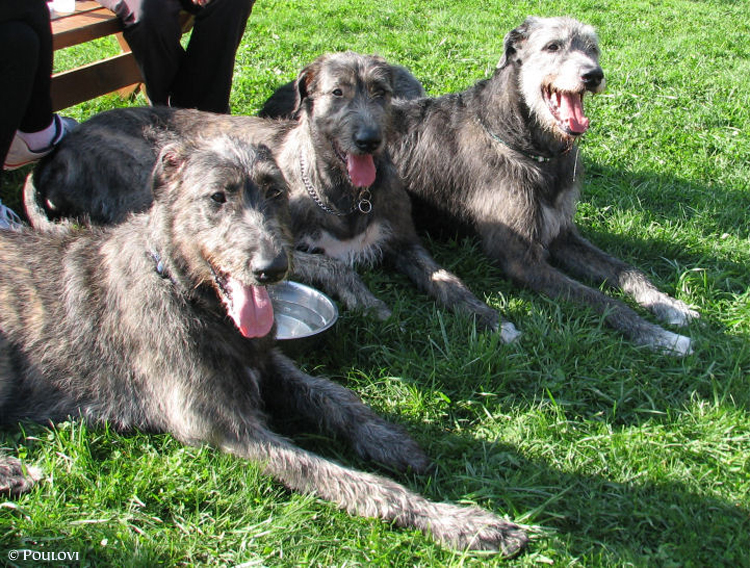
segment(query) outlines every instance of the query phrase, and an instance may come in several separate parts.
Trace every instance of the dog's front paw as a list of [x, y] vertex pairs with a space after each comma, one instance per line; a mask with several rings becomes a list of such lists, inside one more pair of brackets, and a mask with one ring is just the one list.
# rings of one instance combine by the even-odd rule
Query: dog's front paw
[[477, 325], [487, 330], [494, 332], [499, 332], [502, 342], [508, 344], [513, 342], [520, 337], [521, 333], [512, 323], [502, 318], [498, 312], [492, 309], [482, 305], [480, 310], [476, 310], [477, 318]]
[[500, 327], [500, 333], [503, 343], [509, 344], [517, 340], [522, 334], [512, 323], [507, 321], [503, 321]]
[[684, 336], [665, 330], [660, 330], [657, 336], [653, 337], [649, 344], [652, 349], [671, 355], [681, 356], [680, 357], [689, 355], [693, 353], [692, 344], [692, 340], [688, 337]]
[[667, 297], [665, 300], [657, 302], [649, 306], [650, 310], [661, 320], [671, 325], [678, 326], [685, 326], [691, 321], [700, 317], [699, 313], [691, 308], [685, 303], [679, 300]]
[[365, 422], [357, 426], [353, 434], [352, 441], [357, 452], [361, 457], [400, 472], [410, 471], [420, 474], [430, 471], [434, 464], [417, 443], [404, 431], [398, 426], [379, 419], [378, 420]]
[[25, 467], [18, 459], [6, 456], [0, 456], [0, 494], [18, 495], [27, 491], [37, 482], [43, 477], [41, 470], [34, 467]]
[[363, 285], [357, 289], [353, 286], [349, 289], [339, 290], [336, 295], [348, 310], [361, 312], [380, 321], [386, 321], [392, 316], [392, 312], [386, 303], [376, 297]]
[[391, 318], [392, 312], [385, 302], [377, 299], [374, 303], [366, 308], [366, 314], [371, 315], [380, 321], [385, 321]]
[[438, 518], [430, 521], [429, 530], [437, 540], [457, 550], [473, 550], [496, 551], [507, 557], [516, 556], [527, 544], [529, 539], [524, 530], [514, 523], [502, 519], [478, 507], [460, 507], [444, 503], [437, 505]]
[[476, 326], [482, 330], [493, 332], [498, 332], [503, 321], [499, 313], [495, 310], [477, 300], [469, 303], [465, 311], [475, 317]]

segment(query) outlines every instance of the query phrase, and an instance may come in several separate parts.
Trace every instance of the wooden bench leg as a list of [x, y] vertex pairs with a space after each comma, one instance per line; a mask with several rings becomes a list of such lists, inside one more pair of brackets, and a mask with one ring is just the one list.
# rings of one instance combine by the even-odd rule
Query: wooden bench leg
[[[145, 82], [138, 82], [120, 89], [116, 92], [123, 98], [128, 99], [135, 96], [139, 90], [146, 96]], [[132, 51], [124, 37], [123, 32], [115, 34], [115, 35], [122, 52], [125, 53], [131, 53]]]

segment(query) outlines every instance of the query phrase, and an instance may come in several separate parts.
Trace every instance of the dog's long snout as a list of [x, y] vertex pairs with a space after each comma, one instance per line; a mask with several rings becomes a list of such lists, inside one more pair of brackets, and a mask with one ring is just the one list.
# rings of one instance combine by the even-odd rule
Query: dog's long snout
[[372, 153], [378, 150], [382, 143], [382, 134], [381, 129], [373, 126], [359, 128], [354, 137], [355, 144], [360, 151], [367, 153]]
[[587, 89], [594, 90], [598, 88], [601, 84], [604, 78], [603, 70], [599, 67], [595, 67], [590, 69], [581, 76], [581, 78], [585, 85]]
[[251, 265], [251, 269], [258, 282], [263, 285], [276, 283], [283, 279], [289, 268], [288, 258], [284, 250], [273, 257], [262, 255], [254, 259]]

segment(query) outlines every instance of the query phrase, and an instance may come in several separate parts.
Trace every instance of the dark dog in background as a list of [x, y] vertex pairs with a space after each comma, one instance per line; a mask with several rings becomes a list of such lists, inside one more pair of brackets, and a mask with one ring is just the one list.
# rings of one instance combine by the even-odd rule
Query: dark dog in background
[[[391, 480], [344, 467], [299, 448], [269, 429], [268, 418], [293, 416], [351, 443], [360, 456], [399, 470], [425, 471], [430, 461], [410, 437], [366, 408], [352, 392], [330, 381], [305, 375], [273, 346], [274, 314], [265, 286], [285, 278], [292, 255], [286, 182], [268, 152], [226, 136], [165, 145], [157, 159], [153, 177], [154, 205], [148, 212], [132, 216], [116, 227], [41, 232], [29, 230], [0, 233], [0, 259], [8, 269], [0, 272], [0, 415], [5, 424], [27, 419], [43, 422], [79, 415], [93, 424], [109, 423], [116, 428], [168, 432], [187, 444], [208, 444], [263, 465], [265, 471], [292, 489], [312, 493], [358, 515], [384, 518], [401, 526], [417, 528], [450, 546], [515, 553], [528, 541], [522, 529], [483, 510], [430, 502]], [[28, 489], [35, 476], [26, 476], [18, 460], [0, 453], [0, 492], [17, 493]]]
[[[229, 116], [164, 108], [120, 109], [103, 113], [80, 125], [36, 170], [26, 192], [27, 213], [35, 227], [50, 227], [48, 218], [72, 217], [95, 223], [119, 222], [132, 211], [143, 210], [150, 205], [150, 193], [144, 179], [160, 148], [171, 137], [191, 136], [199, 132], [229, 132], [247, 142], [269, 145], [289, 184], [293, 231], [296, 247], [294, 277], [322, 288], [342, 301], [347, 307], [373, 310], [381, 319], [390, 316], [390, 310], [368, 290], [349, 266], [388, 261], [446, 308], [474, 315], [481, 327], [501, 330], [504, 341], [511, 341], [519, 334], [510, 322], [502, 322], [497, 312], [478, 299], [457, 277], [437, 264], [420, 242], [413, 225], [409, 198], [385, 148], [390, 135], [394, 70], [380, 58], [348, 52], [323, 56], [302, 70], [294, 85], [296, 121]], [[419, 92], [412, 79], [411, 93]], [[398, 80], [402, 88], [408, 81]]]

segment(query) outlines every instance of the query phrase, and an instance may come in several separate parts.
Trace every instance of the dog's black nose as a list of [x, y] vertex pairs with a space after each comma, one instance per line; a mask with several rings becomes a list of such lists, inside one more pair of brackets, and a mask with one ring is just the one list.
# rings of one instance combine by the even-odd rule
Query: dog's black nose
[[354, 141], [359, 150], [366, 153], [373, 153], [380, 148], [382, 141], [382, 136], [379, 128], [362, 128], [355, 134]]
[[253, 261], [251, 268], [254, 275], [258, 282], [263, 285], [276, 283], [284, 278], [289, 268], [288, 259], [286, 253], [282, 252], [275, 257], [271, 259], [261, 257]]
[[604, 78], [604, 74], [601, 68], [595, 68], [582, 75], [582, 79], [587, 88], [595, 88], [599, 86]]

